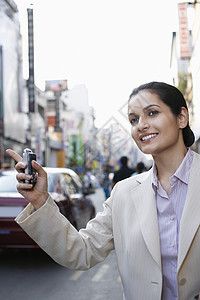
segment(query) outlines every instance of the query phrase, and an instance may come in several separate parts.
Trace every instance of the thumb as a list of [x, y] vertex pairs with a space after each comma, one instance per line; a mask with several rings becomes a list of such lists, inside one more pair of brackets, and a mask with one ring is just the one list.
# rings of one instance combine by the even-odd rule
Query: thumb
[[40, 177], [45, 177], [46, 179], [46, 173], [42, 166], [36, 161], [34, 159], [32, 162], [32, 166], [36, 171]]

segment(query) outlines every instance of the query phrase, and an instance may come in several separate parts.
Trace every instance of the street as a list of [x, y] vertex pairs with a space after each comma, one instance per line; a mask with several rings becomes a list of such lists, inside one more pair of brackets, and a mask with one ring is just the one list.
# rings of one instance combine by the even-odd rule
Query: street
[[[0, 251], [0, 299], [7, 299], [12, 300], [16, 299], [25, 300], [44, 300], [45, 298], [49, 300], [86, 300], [90, 299], [97, 300], [109, 299], [122, 300], [122, 288], [116, 261], [115, 252], [113, 251], [104, 262], [100, 263], [90, 270], [86, 271], [76, 271], [67, 269], [57, 264], [46, 254], [40, 249], [34, 249], [14, 250], [10, 249], [9, 251]], [[89, 196], [92, 198], [97, 210], [98, 211], [102, 210], [102, 204], [104, 200], [103, 189], [97, 188], [96, 193]]]

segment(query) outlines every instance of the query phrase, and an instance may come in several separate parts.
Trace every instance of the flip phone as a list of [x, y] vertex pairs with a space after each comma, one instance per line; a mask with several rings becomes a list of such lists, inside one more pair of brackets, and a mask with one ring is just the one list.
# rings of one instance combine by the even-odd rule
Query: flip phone
[[35, 185], [37, 180], [36, 176], [36, 172], [34, 168], [33, 169], [31, 162], [33, 161], [31, 160], [36, 160], [36, 154], [31, 151], [30, 149], [26, 148], [25, 150], [24, 148], [23, 157], [23, 162], [27, 164], [27, 168], [25, 169], [25, 173], [33, 176], [32, 177], [30, 180], [25, 180], [25, 183], [29, 183], [34, 185], [33, 186]]

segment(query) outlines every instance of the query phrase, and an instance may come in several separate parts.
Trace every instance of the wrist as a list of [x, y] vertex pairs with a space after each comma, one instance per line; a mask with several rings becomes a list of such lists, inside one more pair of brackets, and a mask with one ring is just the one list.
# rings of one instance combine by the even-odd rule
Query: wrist
[[46, 202], [49, 196], [49, 194], [50, 193], [46, 192], [42, 194], [40, 198], [38, 198], [36, 202], [32, 202], [32, 204], [35, 210], [36, 210], [43, 206]]

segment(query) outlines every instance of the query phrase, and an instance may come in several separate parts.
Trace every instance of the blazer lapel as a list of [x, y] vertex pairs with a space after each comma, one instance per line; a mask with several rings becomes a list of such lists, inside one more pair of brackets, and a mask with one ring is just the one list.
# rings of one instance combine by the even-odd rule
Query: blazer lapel
[[191, 168], [188, 187], [187, 195], [185, 204], [181, 221], [180, 226], [179, 246], [178, 265], [178, 270], [179, 270], [186, 256], [192, 242], [194, 238], [196, 232], [199, 227], [200, 223], [200, 156], [195, 153], [194, 152], [194, 156]]
[[[143, 236], [148, 249], [155, 261], [158, 265], [161, 270], [161, 261], [160, 246], [159, 233], [157, 217], [157, 212], [155, 196], [151, 183], [151, 171], [147, 178], [143, 180], [137, 180], [140, 185], [130, 191], [133, 196], [133, 202], [137, 212], [141, 230]], [[137, 192], [137, 197], [135, 196]]]

